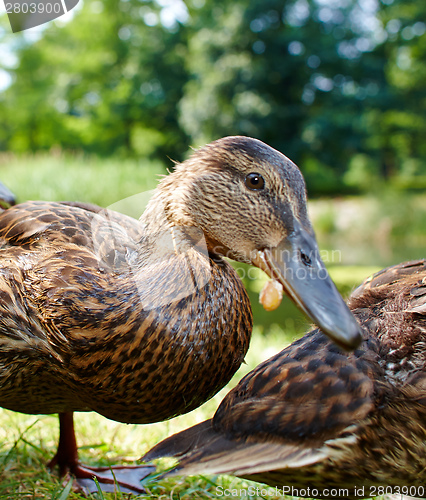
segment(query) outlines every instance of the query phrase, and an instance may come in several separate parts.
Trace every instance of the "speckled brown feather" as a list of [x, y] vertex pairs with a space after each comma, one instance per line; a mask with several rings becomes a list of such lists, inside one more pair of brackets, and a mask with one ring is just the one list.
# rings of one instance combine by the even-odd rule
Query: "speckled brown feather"
[[[251, 314], [248, 299], [240, 281], [229, 265], [213, 257], [208, 260], [210, 280], [204, 288], [181, 300], [144, 311], [138, 284], [131, 275], [117, 286], [123, 259], [112, 258], [110, 248], [103, 254], [95, 255], [89, 229], [93, 223], [91, 211], [52, 203], [30, 202], [9, 210], [0, 217], [2, 245], [0, 260], [25, 261], [27, 269], [3, 268], [0, 277], [0, 349], [2, 353], [0, 368], [1, 380], [0, 405], [13, 410], [31, 413], [47, 413], [77, 410], [93, 410], [113, 419], [128, 422], [147, 422], [163, 419], [194, 408], [213, 395], [226, 379], [230, 378], [241, 362], [247, 349], [251, 323]], [[144, 292], [155, 296], [173, 284], [177, 270], [158, 265], [149, 271], [157, 277]], [[114, 246], [114, 255], [123, 254], [136, 245], [119, 238], [124, 248]], [[199, 378], [187, 377], [195, 362], [200, 363]], [[226, 321], [211, 321], [213, 317], [220, 318], [226, 314]], [[177, 374], [169, 369], [174, 365], [180, 366]], [[137, 225], [137, 221], [127, 220], [134, 230]]]
[[[167, 439], [148, 452], [144, 459], [149, 460], [163, 456], [179, 456], [179, 463], [173, 474], [227, 473], [266, 483], [273, 486], [292, 486], [299, 489], [316, 488], [319, 498], [323, 488], [348, 488], [347, 498], [358, 498], [353, 487], [365, 486], [363, 497], [372, 496], [376, 486], [402, 486], [423, 487], [426, 477], [426, 260], [405, 263], [385, 269], [364, 282], [351, 296], [349, 304], [364, 330], [364, 341], [358, 350], [349, 354], [341, 351], [316, 329], [250, 372], [225, 398], [213, 418]], [[422, 488], [415, 490], [416, 496], [422, 496]]]
[[[242, 362], [248, 347], [252, 326], [252, 317], [248, 296], [236, 272], [219, 254], [247, 261], [251, 251], [278, 243], [290, 231], [295, 220], [311, 231], [306, 211], [306, 196], [303, 178], [297, 167], [283, 155], [257, 140], [243, 137], [231, 137], [219, 140], [200, 149], [161, 181], [141, 221], [88, 204], [70, 203], [27, 202], [8, 209], [0, 214], [0, 406], [25, 413], [50, 413], [92, 410], [114, 420], [140, 423], [158, 421], [192, 410], [211, 397], [226, 384]], [[253, 170], [264, 175], [268, 188], [260, 192], [249, 191], [245, 185], [245, 176]], [[208, 249], [197, 246], [204, 236]], [[176, 246], [183, 245], [185, 251], [177, 252]], [[164, 237], [169, 243], [161, 246]]]

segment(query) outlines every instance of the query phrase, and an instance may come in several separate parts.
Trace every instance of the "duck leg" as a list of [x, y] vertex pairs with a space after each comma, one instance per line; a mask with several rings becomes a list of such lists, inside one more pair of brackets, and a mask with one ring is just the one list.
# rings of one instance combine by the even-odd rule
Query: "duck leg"
[[119, 466], [97, 467], [89, 467], [79, 463], [77, 446], [74, 429], [73, 412], [59, 413], [60, 431], [58, 448], [55, 455], [48, 464], [49, 469], [58, 466], [61, 477], [69, 472], [77, 479], [77, 483], [86, 491], [90, 493], [97, 492], [98, 488], [93, 478], [96, 478], [103, 492], [114, 492], [116, 483], [120, 486], [120, 490], [124, 493], [145, 493], [146, 491], [141, 485], [140, 481], [154, 470], [154, 466]]

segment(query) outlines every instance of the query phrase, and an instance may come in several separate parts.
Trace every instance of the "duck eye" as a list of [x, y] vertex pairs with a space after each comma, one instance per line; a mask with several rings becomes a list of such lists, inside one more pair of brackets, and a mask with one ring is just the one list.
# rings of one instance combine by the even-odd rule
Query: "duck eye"
[[245, 184], [249, 189], [254, 190], [260, 190], [264, 188], [265, 184], [264, 178], [260, 174], [256, 173], [251, 173], [247, 175], [245, 180]]

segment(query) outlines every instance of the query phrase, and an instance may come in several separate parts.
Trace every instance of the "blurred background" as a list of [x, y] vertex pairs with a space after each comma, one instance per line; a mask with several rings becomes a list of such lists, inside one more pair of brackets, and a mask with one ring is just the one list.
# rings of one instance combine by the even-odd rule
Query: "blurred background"
[[[187, 156], [189, 149], [226, 135], [242, 134], [255, 137], [280, 150], [299, 165], [307, 181], [311, 215], [327, 267], [344, 295], [371, 273], [387, 265], [426, 255], [426, 51], [426, 3], [413, 0], [84, 0], [68, 15], [37, 28], [13, 35], [5, 13], [0, 18], [0, 179], [23, 201], [27, 199], [82, 200], [106, 206], [128, 196], [154, 187], [160, 175]], [[304, 321], [288, 303], [274, 313], [264, 313], [256, 302], [264, 279], [259, 273], [240, 266], [238, 270], [251, 292], [257, 326], [263, 332], [282, 327], [293, 337], [306, 328]]]

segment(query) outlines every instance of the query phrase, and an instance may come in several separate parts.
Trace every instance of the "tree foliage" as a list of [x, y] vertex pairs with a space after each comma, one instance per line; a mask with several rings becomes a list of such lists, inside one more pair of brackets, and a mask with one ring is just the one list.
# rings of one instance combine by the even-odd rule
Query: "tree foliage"
[[188, 0], [184, 3], [177, 0], [87, 0], [69, 23], [50, 22], [39, 41], [28, 43], [22, 35], [17, 51], [18, 63], [15, 67], [4, 66], [13, 76], [13, 84], [0, 94], [0, 149], [17, 152], [35, 151], [55, 146], [105, 155], [122, 155], [181, 159], [190, 144], [196, 146], [224, 135], [239, 134], [255, 136], [282, 151], [302, 166], [312, 193], [369, 189], [384, 177], [403, 187], [425, 187], [426, 181], [425, 106], [426, 4], [412, 0], [332, 0], [251, 0]]

